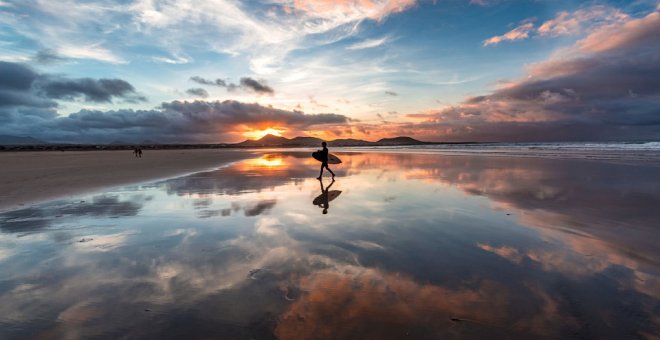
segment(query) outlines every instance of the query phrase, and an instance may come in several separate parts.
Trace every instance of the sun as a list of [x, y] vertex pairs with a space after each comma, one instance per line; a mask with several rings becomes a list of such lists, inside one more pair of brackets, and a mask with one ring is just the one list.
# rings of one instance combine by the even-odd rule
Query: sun
[[243, 136], [253, 140], [259, 139], [269, 134], [277, 136], [282, 136], [282, 132], [286, 131], [283, 129], [269, 127], [269, 128], [264, 129], [260, 130], [253, 130], [247, 131], [242, 133]]

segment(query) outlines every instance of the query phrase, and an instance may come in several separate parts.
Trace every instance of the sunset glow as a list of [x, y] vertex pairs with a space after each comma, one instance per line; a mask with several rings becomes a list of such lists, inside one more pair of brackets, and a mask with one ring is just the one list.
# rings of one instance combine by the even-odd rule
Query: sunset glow
[[534, 1], [467, 0], [453, 1], [387, 0], [243, 0], [116, 1], [104, 0], [30, 1], [0, 0], [0, 75], [0, 103], [0, 136], [31, 137], [49, 143], [138, 143], [146, 140], [162, 143], [232, 143], [271, 135], [287, 137], [308, 136], [328, 140], [352, 138], [372, 141], [405, 135], [423, 141], [454, 142], [617, 140], [660, 140], [660, 125], [656, 124], [660, 73], [657, 57], [660, 47], [660, 6], [657, 1]]
[[258, 158], [250, 159], [245, 161], [240, 164], [243, 168], [240, 170], [249, 171], [253, 171], [261, 169], [269, 169], [278, 167], [282, 167], [286, 165], [282, 156], [273, 154], [268, 154]]
[[284, 129], [268, 128], [267, 129], [259, 130], [253, 130], [242, 133], [243, 136], [249, 139], [257, 140], [269, 134], [277, 136], [282, 136], [282, 134], [285, 130]]

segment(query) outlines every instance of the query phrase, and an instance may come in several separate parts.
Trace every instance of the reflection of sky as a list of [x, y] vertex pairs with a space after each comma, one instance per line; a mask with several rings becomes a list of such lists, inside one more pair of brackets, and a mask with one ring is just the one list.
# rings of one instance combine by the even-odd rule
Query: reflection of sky
[[322, 191], [315, 179], [318, 163], [302, 153], [275, 153], [216, 170], [68, 201], [58, 201], [0, 215], [0, 337], [80, 337], [84, 336], [185, 337], [324, 338], [478, 337], [485, 332], [499, 337], [520, 338], [538, 335], [553, 337], [624, 338], [656, 334], [660, 292], [657, 241], [660, 199], [660, 176], [654, 168], [575, 161], [401, 154], [345, 154], [332, 190], [342, 190], [325, 215], [312, 202]]

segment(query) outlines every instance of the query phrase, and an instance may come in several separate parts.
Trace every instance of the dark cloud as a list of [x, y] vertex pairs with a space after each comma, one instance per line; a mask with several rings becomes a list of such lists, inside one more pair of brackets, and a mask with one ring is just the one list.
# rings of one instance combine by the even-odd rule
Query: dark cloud
[[241, 89], [254, 92], [258, 94], [263, 94], [270, 95], [274, 94], [274, 90], [270, 87], [263, 82], [265, 81], [259, 81], [249, 77], [242, 77], [238, 84], [232, 83], [219, 78], [212, 80], [208, 79], [198, 76], [194, 76], [189, 79], [192, 81], [202, 85], [212, 86], [216, 86], [225, 88], [229, 91], [233, 91]]
[[270, 87], [258, 81], [248, 77], [245, 77], [240, 79], [240, 86], [243, 88], [251, 89], [253, 91], [257, 93], [264, 94], [273, 94], [274, 90]]
[[191, 88], [187, 90], [186, 93], [193, 96], [199, 96], [197, 97], [207, 98], [209, 95], [207, 91], [205, 89], [201, 88]]
[[145, 97], [139, 95], [131, 84], [121, 79], [98, 79], [86, 78], [72, 79], [61, 76], [42, 74], [23, 64], [7, 62], [0, 62], [0, 103], [0, 107], [11, 108], [14, 112], [20, 107], [45, 108], [54, 108], [58, 104], [52, 99], [69, 100], [75, 100], [79, 98], [89, 102], [112, 102], [113, 99], [118, 98], [128, 102], [146, 101]]
[[27, 91], [32, 87], [32, 85], [39, 75], [32, 69], [22, 64], [0, 61], [0, 73], [3, 77], [0, 77], [0, 90]]
[[55, 77], [46, 77], [36, 84], [37, 88], [49, 98], [67, 100], [74, 100], [81, 97], [88, 102], [112, 102], [112, 98], [121, 98], [129, 102], [135, 102], [146, 101], [145, 97], [138, 95], [134, 87], [129, 83], [120, 79], [94, 79], [90, 78], [70, 79]]
[[274, 199], [268, 199], [270, 200], [265, 200], [257, 202], [255, 205], [249, 206], [244, 208], [244, 212], [245, 216], [257, 216], [268, 212], [269, 211], [276, 205], [277, 201]]
[[227, 87], [227, 82], [223, 80], [218, 78], [219, 79], [211, 80], [207, 79], [197, 76], [193, 76], [189, 79], [192, 81], [202, 85], [216, 86], [223, 87]]
[[397, 96], [399, 95], [395, 92], [391, 91], [385, 91], [385, 94], [392, 96]]
[[298, 111], [282, 110], [257, 104], [242, 103], [229, 101], [176, 101], [164, 103], [158, 108], [150, 110], [120, 110], [110, 111], [82, 110], [65, 117], [58, 117], [49, 111], [45, 112], [41, 115], [9, 114], [2, 116], [0, 110], [0, 121], [4, 120], [0, 128], [0, 134], [29, 136], [55, 142], [82, 142], [101, 143], [119, 140], [130, 142], [148, 139], [164, 142], [178, 143], [183, 142], [216, 142], [229, 139], [228, 134], [239, 131], [243, 125], [258, 126], [265, 123], [297, 129], [303, 129], [316, 125], [328, 124], [332, 125], [348, 123], [349, 119], [345, 116], [331, 113], [308, 114]]
[[0, 230], [7, 232], [28, 232], [48, 227], [57, 221], [65, 221], [70, 217], [88, 216], [113, 218], [127, 216], [136, 216], [143, 206], [145, 202], [152, 198], [144, 196], [136, 196], [126, 200], [121, 200], [118, 196], [100, 195], [92, 198], [90, 202], [81, 201], [77, 202], [68, 202], [56, 201], [40, 207], [32, 207], [6, 212], [0, 214]]

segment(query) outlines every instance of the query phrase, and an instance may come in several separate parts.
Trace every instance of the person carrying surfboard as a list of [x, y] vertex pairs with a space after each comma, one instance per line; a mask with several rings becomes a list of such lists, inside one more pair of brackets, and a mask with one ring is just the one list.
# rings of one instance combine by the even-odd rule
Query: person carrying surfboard
[[329, 152], [327, 146], [327, 144], [324, 140], [321, 144], [323, 148], [322, 150], [319, 150], [321, 160], [322, 164], [321, 165], [319, 178], [318, 176], [317, 179], [321, 180], [323, 174], [323, 170], [324, 168], [328, 170], [332, 175], [333, 180], [335, 176], [335, 175], [333, 171], [328, 167], [328, 156]]

